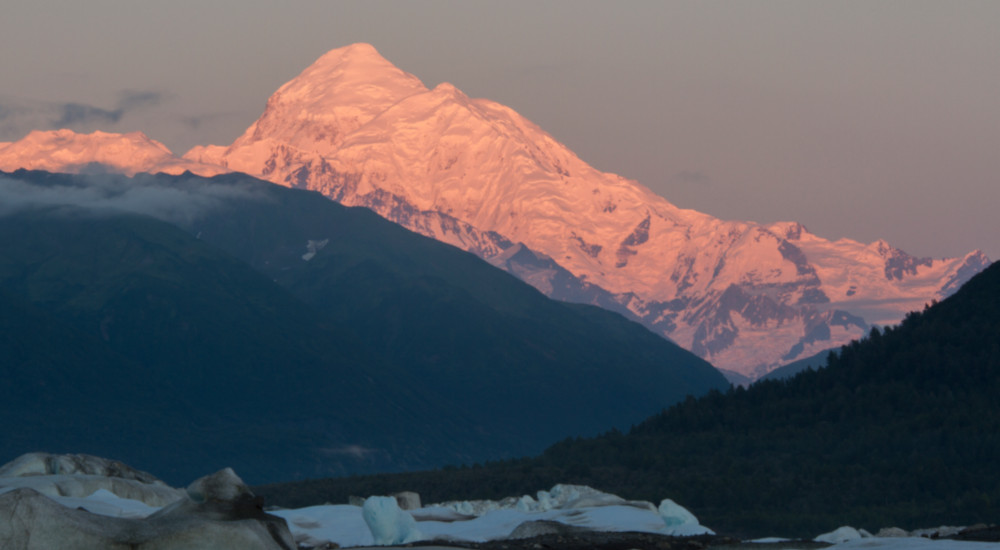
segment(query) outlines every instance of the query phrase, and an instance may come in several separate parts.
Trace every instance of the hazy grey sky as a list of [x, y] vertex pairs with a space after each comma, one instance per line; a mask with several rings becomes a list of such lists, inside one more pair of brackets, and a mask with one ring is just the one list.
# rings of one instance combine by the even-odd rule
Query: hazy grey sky
[[0, 141], [17, 140], [31, 129], [68, 126], [80, 131], [143, 131], [180, 154], [196, 144], [229, 144], [260, 114], [269, 95], [328, 50], [355, 42], [370, 42], [389, 60], [431, 86], [447, 80], [470, 95], [504, 103], [531, 119], [595, 167], [636, 179], [676, 204], [724, 218], [760, 221], [797, 220], [825, 238], [885, 239], [917, 256], [952, 256], [980, 247], [996, 260], [1000, 254], [1000, 1], [971, 1], [605, 1], [362, 1], [275, 0], [137, 2], [133, 0], [15, 0], [5, 3], [0, 28]]

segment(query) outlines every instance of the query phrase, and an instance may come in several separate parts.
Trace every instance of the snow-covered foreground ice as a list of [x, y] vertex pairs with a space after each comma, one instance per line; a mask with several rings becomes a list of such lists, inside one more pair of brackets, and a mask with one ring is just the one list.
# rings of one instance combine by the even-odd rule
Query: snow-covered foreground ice
[[[362, 506], [342, 505], [324, 505], [292, 510], [275, 510], [272, 514], [285, 519], [296, 542], [304, 546], [323, 546], [331, 542], [343, 547], [401, 544], [423, 540], [447, 540], [455, 543], [529, 537], [550, 532], [635, 531], [673, 535], [712, 534], [711, 530], [699, 524], [697, 518], [683, 507], [666, 498], [658, 508], [648, 502], [633, 502], [583, 486], [557, 485], [550, 490], [501, 501], [467, 501], [438, 504], [409, 511], [402, 511], [394, 497], [370, 496]], [[84, 510], [98, 516], [135, 519], [157, 517], [161, 510], [175, 508], [178, 503], [203, 501], [202, 488], [192, 485], [185, 491], [169, 488], [148, 474], [138, 472], [129, 479], [119, 478], [121, 467], [110, 467], [99, 459], [82, 455], [56, 456], [36, 454], [23, 456], [0, 471], [0, 494], [28, 490], [38, 498], [48, 499], [70, 510]], [[244, 487], [232, 471], [227, 474], [235, 480], [224, 486]], [[230, 500], [240, 495], [224, 495]]]
[[[655, 510], [631, 504], [611, 504], [543, 510], [527, 510], [500, 506], [493, 502], [482, 507], [487, 509], [477, 516], [466, 516], [454, 510], [467, 503], [453, 503], [447, 506], [434, 505], [403, 513], [417, 517], [416, 528], [422, 536], [420, 540], [446, 540], [459, 544], [463, 541], [475, 542], [508, 538], [519, 526], [534, 522], [551, 522], [598, 531], [632, 531], [693, 536], [711, 531], [697, 524], [671, 528]], [[278, 510], [270, 512], [286, 519], [297, 543], [304, 546], [321, 546], [331, 541], [343, 547], [375, 546], [376, 542], [371, 529], [364, 519], [362, 506], [345, 505], [317, 505], [299, 509]], [[988, 543], [930, 539], [918, 537], [900, 537], [892, 538], [870, 537], [840, 543], [830, 547], [836, 550], [860, 549], [883, 550], [979, 550], [1000, 549], [1000, 543]], [[105, 490], [100, 490], [86, 497], [49, 497], [66, 506], [81, 507], [98, 514], [121, 517], [136, 517], [159, 510], [137, 501], [120, 498]]]
[[[416, 522], [416, 527], [423, 536], [422, 540], [441, 540], [478, 542], [508, 538], [519, 526], [533, 522], [556, 522], [569, 526], [598, 531], [635, 531], [668, 534], [702, 534], [710, 531], [701, 526], [690, 526], [685, 529], [669, 529], [655, 511], [643, 510], [634, 507], [618, 505], [534, 512], [526, 512], [513, 509], [491, 510], [478, 517], [455, 521], [424, 520]], [[270, 512], [287, 520], [296, 540], [311, 546], [326, 542], [335, 542], [342, 546], [368, 546], [376, 543], [362, 516], [362, 508], [348, 505], [325, 505], [293, 510], [280, 510]], [[419, 517], [428, 517], [444, 509], [429, 507], [416, 512]], [[419, 512], [428, 512], [426, 516]]]
[[[584, 486], [558, 485], [548, 491], [496, 501], [465, 501], [436, 504], [408, 511], [401, 510], [395, 497], [369, 497], [363, 505], [324, 505], [270, 512], [286, 521], [292, 536], [298, 545], [322, 547], [331, 542], [343, 547], [403, 544], [416, 541], [439, 540], [455, 544], [530, 537], [550, 533], [607, 532], [640, 532], [680, 536], [711, 534], [686, 508], [666, 498], [657, 507], [648, 502], [631, 501]], [[224, 470], [195, 482], [185, 490], [170, 488], [148, 474], [128, 469], [122, 465], [83, 455], [36, 455], [26, 455], [0, 469], [0, 495], [18, 490], [37, 499], [49, 499], [80, 515], [79, 509], [120, 522], [151, 517], [150, 522], [179, 507], [195, 508], [211, 494], [211, 502], [238, 501], [242, 491], [253, 496], [232, 470]], [[1000, 549], [1000, 544], [923, 539], [897, 529], [885, 530], [881, 538], [848, 526], [817, 536], [818, 541], [833, 543], [835, 549], [920, 550], [973, 550]], [[773, 542], [781, 539], [760, 539], [754, 542]]]
[[[518, 528], [525, 537], [555, 529], [559, 523], [569, 529], [600, 531], [634, 531], [683, 536], [713, 533], [684, 508], [666, 499], [660, 508], [669, 515], [664, 518], [653, 504], [632, 502], [585, 487], [559, 485], [548, 491], [539, 491], [537, 499], [529, 496], [497, 502], [492, 501], [458, 502], [429, 506], [408, 512], [386, 505], [386, 497], [370, 497], [364, 507], [349, 505], [322, 505], [298, 509], [274, 510], [272, 514], [285, 518], [297, 543], [306, 546], [319, 546], [332, 542], [344, 547], [398, 544], [420, 540], [440, 540], [477, 542], [509, 538]], [[93, 513], [115, 517], [143, 517], [160, 509], [135, 500], [124, 499], [106, 490], [99, 490], [85, 497], [65, 497], [49, 492], [48, 497], [67, 507], [81, 507]], [[11, 490], [0, 487], [0, 493]], [[38, 478], [36, 486], [44, 480]]]

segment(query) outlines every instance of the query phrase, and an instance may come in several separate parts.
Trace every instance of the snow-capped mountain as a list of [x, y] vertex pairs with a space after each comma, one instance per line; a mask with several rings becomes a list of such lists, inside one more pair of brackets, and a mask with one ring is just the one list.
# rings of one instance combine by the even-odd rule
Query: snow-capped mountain
[[15, 143], [0, 143], [0, 170], [11, 171], [18, 169], [77, 172], [86, 171], [112, 171], [131, 175], [140, 172], [162, 172], [176, 175], [187, 171], [196, 172], [203, 175], [213, 175], [227, 171], [219, 167], [201, 164], [175, 156], [167, 147], [139, 132], [125, 134], [107, 133], [99, 131], [86, 135], [81, 135], [67, 129], [51, 131], [34, 131]]
[[[717, 367], [755, 378], [784, 363], [845, 343], [867, 332], [870, 324], [897, 323], [906, 312], [949, 294], [990, 262], [979, 250], [952, 259], [915, 258], [881, 241], [866, 245], [851, 240], [827, 241], [792, 222], [763, 225], [751, 222], [725, 221], [674, 205], [637, 182], [594, 169], [537, 126], [509, 108], [488, 100], [470, 98], [447, 82], [429, 89], [415, 77], [398, 69], [365, 43], [330, 51], [269, 98], [264, 114], [230, 146], [198, 146], [183, 156], [197, 174], [205, 165], [243, 172], [286, 186], [312, 189], [346, 205], [365, 206], [410, 229], [470, 251], [515, 274], [552, 297], [595, 304], [624, 313], [712, 362]], [[0, 150], [0, 166], [9, 166], [4, 153], [16, 144]]]

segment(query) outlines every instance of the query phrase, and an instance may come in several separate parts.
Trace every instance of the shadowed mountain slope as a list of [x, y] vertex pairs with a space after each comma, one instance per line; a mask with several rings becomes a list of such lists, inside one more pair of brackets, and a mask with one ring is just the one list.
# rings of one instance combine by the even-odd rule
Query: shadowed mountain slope
[[[23, 399], [3, 408], [6, 416], [40, 419], [53, 403], [79, 421], [36, 437], [26, 428], [2, 448], [11, 455], [54, 444], [87, 426], [89, 413], [107, 415], [108, 434], [121, 429], [122, 441], [98, 442], [72, 451], [117, 456], [179, 482], [214, 465], [234, 467], [250, 479], [259, 481], [356, 472], [405, 469], [529, 454], [568, 434], [593, 434], [613, 426], [623, 427], [680, 398], [727, 385], [710, 365], [635, 324], [596, 308], [560, 304], [466, 252], [411, 233], [363, 209], [348, 209], [311, 192], [286, 189], [235, 173], [210, 179], [192, 176], [75, 176], [21, 171], [0, 177], [0, 191], [6, 199], [0, 217], [0, 296], [12, 303], [4, 321], [16, 326], [18, 316], [49, 328], [3, 352], [14, 360], [6, 368], [19, 377], [35, 376], [50, 389], [44, 400]], [[86, 368], [90, 385], [68, 384]], [[149, 425], [125, 426], [143, 415], [157, 420]], [[142, 432], [143, 446], [129, 447], [128, 438]], [[125, 395], [128, 399], [91, 399], [95, 395]]]
[[655, 500], [667, 496], [685, 504], [705, 524], [723, 532], [757, 536], [776, 534], [809, 536], [847, 524], [873, 530], [894, 525], [909, 529], [944, 524], [996, 523], [1000, 517], [1000, 476], [995, 465], [1000, 452], [1000, 409], [995, 398], [1000, 392], [1000, 265], [994, 264], [968, 282], [953, 296], [922, 311], [909, 314], [899, 326], [871, 332], [867, 338], [839, 349], [824, 369], [804, 371], [790, 380], [761, 381], [747, 389], [738, 388], [684, 401], [625, 432], [615, 431], [590, 439], [571, 438], [554, 445], [537, 458], [450, 471], [338, 480], [270, 488], [262, 492], [279, 502], [306, 498], [336, 500], [342, 494], [365, 494], [396, 487], [428, 493], [427, 499], [490, 498], [528, 493], [557, 481], [585, 484], [629, 498]]

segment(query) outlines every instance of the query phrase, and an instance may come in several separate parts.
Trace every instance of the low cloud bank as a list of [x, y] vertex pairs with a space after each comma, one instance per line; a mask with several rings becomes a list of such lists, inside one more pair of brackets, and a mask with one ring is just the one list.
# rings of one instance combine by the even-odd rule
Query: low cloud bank
[[107, 174], [80, 175], [64, 182], [35, 183], [12, 177], [0, 176], [0, 216], [6, 216], [32, 209], [56, 209], [65, 208], [67, 213], [84, 211], [94, 214], [132, 213], [151, 216], [172, 223], [189, 223], [232, 200], [243, 199], [263, 200], [263, 194], [253, 189], [201, 178], [164, 180], [147, 177], [132, 178]]

